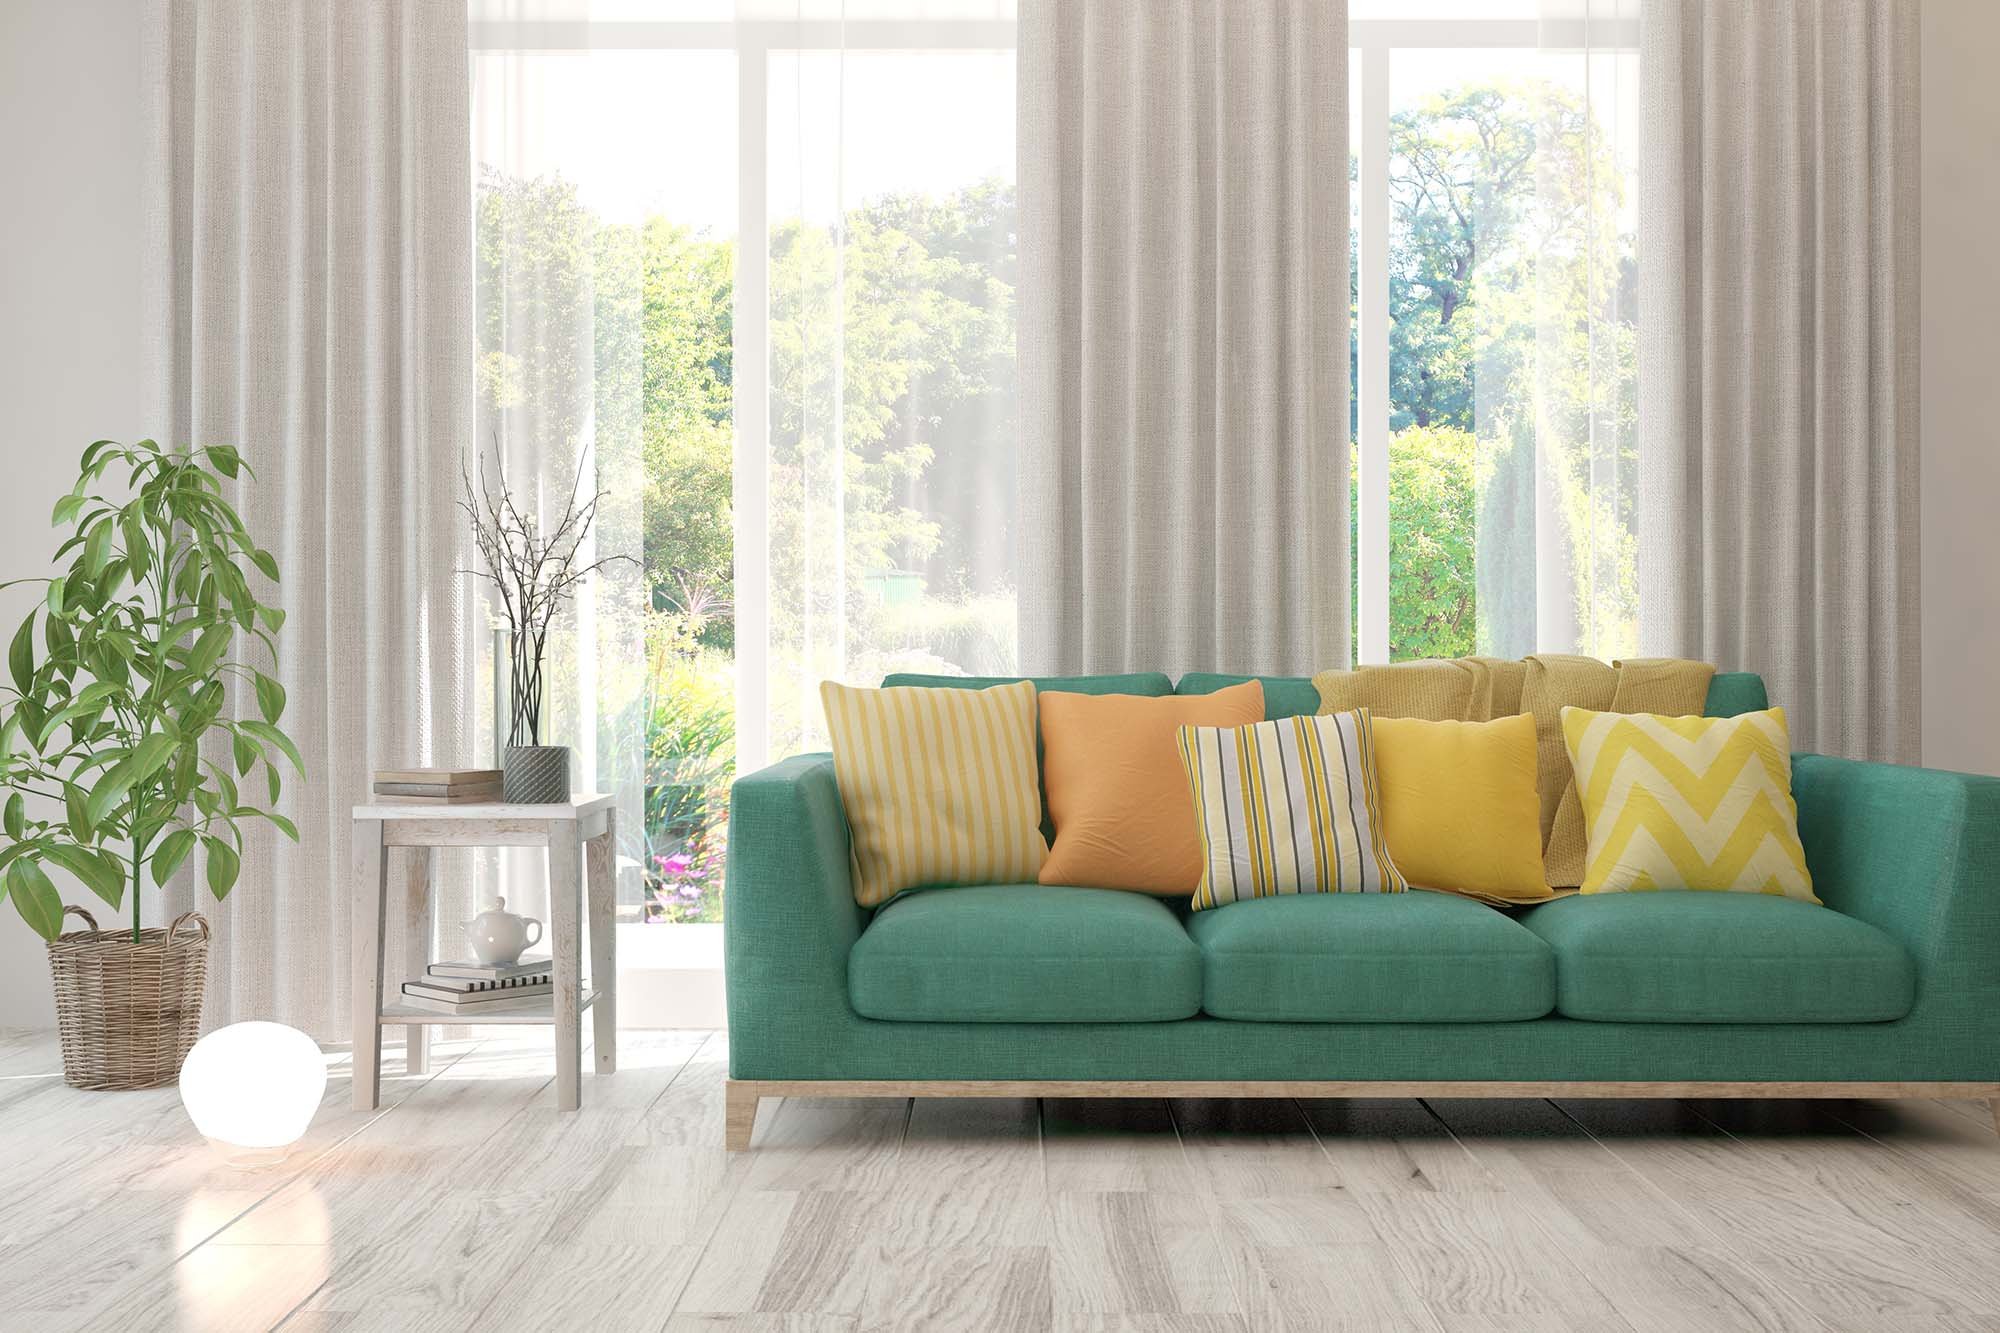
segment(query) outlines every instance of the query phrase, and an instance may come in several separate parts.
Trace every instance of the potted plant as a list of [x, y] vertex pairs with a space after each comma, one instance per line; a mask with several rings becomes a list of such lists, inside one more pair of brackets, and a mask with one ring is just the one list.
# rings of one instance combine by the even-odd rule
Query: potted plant
[[[55, 504], [51, 525], [73, 530], [54, 555], [69, 565], [53, 577], [11, 582], [46, 584], [45, 594], [12, 635], [0, 698], [0, 782], [5, 791], [0, 893], [49, 945], [66, 1079], [75, 1086], [133, 1088], [170, 1084], [199, 1032], [207, 937], [206, 921], [190, 912], [164, 930], [140, 926], [143, 883], [163, 886], [198, 850], [209, 890], [219, 901], [238, 880], [245, 823], [262, 818], [296, 841], [294, 826], [274, 809], [281, 794], [278, 757], [301, 769], [299, 751], [278, 726], [287, 697], [274, 672], [283, 610], [258, 598], [251, 575], [276, 583], [278, 564], [248, 533], [223, 484], [250, 473], [232, 446], [173, 451], [145, 439], [131, 446], [100, 440], [84, 450], [77, 486]], [[86, 909], [63, 905], [47, 868], [65, 869], [115, 912], [129, 904], [131, 927], [100, 931]], [[238, 718], [231, 710], [232, 679], [258, 714]], [[90, 928], [62, 934], [64, 914], [78, 914]], [[261, 798], [241, 788], [261, 766]], [[253, 649], [268, 671], [245, 660]]]
[[495, 487], [487, 484], [482, 466], [477, 481], [462, 467], [461, 507], [470, 519], [483, 569], [470, 572], [490, 583], [509, 637], [509, 723], [503, 765], [503, 799], [510, 803], [538, 804], [567, 802], [571, 794], [568, 747], [541, 744], [544, 662], [548, 633], [559, 612], [591, 574], [629, 556], [617, 555], [579, 564], [603, 491], [582, 500], [580, 468], [561, 514], [549, 525], [518, 505], [502, 472]]

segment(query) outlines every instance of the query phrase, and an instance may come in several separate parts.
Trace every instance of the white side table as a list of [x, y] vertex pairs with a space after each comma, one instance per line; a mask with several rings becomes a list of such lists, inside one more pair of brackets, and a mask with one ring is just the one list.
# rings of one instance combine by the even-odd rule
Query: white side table
[[[571, 1112], [580, 1106], [581, 1016], [586, 1007], [593, 1011], [596, 1072], [615, 1071], [615, 1052], [614, 797], [606, 794], [579, 795], [567, 804], [363, 805], [353, 810], [353, 1106], [360, 1111], [378, 1107], [382, 1026], [404, 1024], [410, 1073], [426, 1070], [429, 1025], [554, 1024], [558, 1110]], [[553, 1012], [470, 1017], [436, 1012], [383, 999], [384, 933], [390, 848], [411, 848], [417, 856], [404, 907], [409, 926], [406, 968], [415, 977], [427, 966], [434, 916], [435, 849], [439, 847], [541, 847], [547, 850], [550, 894]], [[587, 902], [591, 948], [590, 988], [581, 977], [581, 923]]]

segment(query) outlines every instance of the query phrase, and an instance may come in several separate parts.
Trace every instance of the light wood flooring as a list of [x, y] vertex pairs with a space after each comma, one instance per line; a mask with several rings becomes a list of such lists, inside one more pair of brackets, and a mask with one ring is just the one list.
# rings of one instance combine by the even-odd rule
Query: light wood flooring
[[2000, 1141], [1979, 1103], [1001, 1100], [766, 1104], [751, 1153], [722, 1151], [726, 1037], [699, 1033], [625, 1033], [616, 1076], [585, 1078], [583, 1111], [557, 1117], [547, 1034], [494, 1031], [495, 1037], [441, 1045], [425, 1078], [400, 1077], [400, 1052], [387, 1059], [381, 1111], [353, 1113], [343, 1064], [306, 1142], [279, 1167], [232, 1169], [194, 1136], [173, 1091], [95, 1095], [65, 1088], [51, 1038], [0, 1038], [0, 1328], [339, 1330], [1055, 1329], [1117, 1333], [1283, 1329], [2000, 1329]]

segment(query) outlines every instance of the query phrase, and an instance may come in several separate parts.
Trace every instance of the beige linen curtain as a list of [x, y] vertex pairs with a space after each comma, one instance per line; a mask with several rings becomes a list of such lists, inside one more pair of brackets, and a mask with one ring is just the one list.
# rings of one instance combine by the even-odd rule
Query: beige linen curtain
[[281, 805], [303, 835], [297, 846], [254, 827], [237, 889], [219, 905], [185, 872], [167, 907], [197, 906], [216, 924], [207, 1023], [258, 1017], [290, 1022], [327, 1041], [347, 1038], [348, 820], [377, 763], [464, 762], [475, 757], [467, 724], [466, 590], [454, 500], [459, 456], [471, 433], [472, 286], [466, 18], [464, 0], [148, 0], [144, 74], [151, 116], [145, 277], [149, 420], [162, 441], [238, 444], [258, 476], [233, 497], [282, 566], [284, 723], [308, 760], [308, 775], [291, 781]]
[[1640, 490], [1642, 643], [1649, 654], [1693, 657], [1764, 673], [1773, 700], [1788, 707], [1798, 749], [1913, 761], [1919, 744], [1918, 459], [1918, 41], [1916, 0], [1647, 0], [1642, 11]]
[[1300, 673], [1348, 662], [1347, 48], [1344, 0], [1185, 0], [1167, 5], [1091, 0], [1021, 0], [1019, 23], [1018, 163], [1020, 199], [1020, 630], [1022, 667], [1033, 672], [1206, 669]]

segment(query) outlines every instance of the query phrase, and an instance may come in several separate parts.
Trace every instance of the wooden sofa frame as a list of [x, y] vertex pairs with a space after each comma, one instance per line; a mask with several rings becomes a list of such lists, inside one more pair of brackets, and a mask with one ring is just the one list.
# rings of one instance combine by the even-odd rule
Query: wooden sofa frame
[[1985, 1100], [1993, 1113], [1996, 1133], [2000, 1133], [2000, 1083], [1960, 1082], [1820, 1082], [1526, 1081], [1163, 1081], [1018, 1080], [729, 1080], [725, 1092], [725, 1146], [732, 1153], [750, 1148], [759, 1104], [767, 1098], [1414, 1098], [1912, 1099]]

